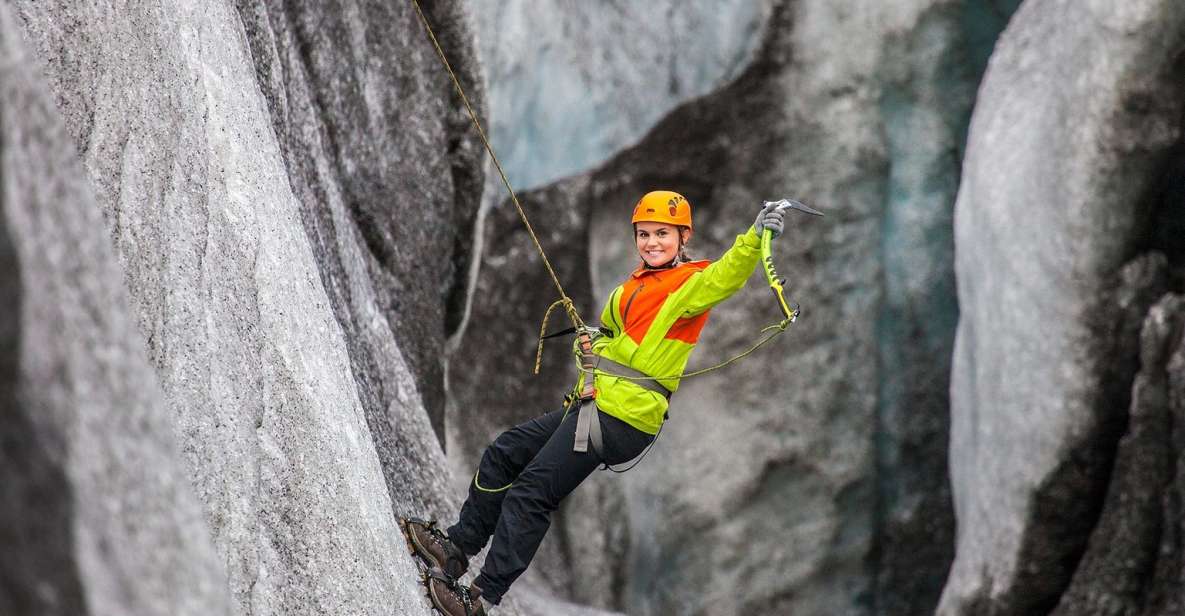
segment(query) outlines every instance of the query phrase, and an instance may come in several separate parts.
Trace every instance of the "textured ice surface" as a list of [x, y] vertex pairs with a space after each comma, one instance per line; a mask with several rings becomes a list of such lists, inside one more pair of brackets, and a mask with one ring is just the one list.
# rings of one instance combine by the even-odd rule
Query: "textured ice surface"
[[472, 2], [479, 48], [488, 83], [492, 141], [515, 187], [529, 188], [587, 169], [640, 138], [655, 122], [680, 103], [709, 92], [740, 73], [760, 40], [771, 2], [764, 0], [663, 0], [643, 2], [614, 1], [608, 2], [510, 0]]

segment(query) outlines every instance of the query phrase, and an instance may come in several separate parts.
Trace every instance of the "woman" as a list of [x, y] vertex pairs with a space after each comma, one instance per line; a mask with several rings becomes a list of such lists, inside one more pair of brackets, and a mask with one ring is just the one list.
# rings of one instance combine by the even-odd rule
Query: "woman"
[[[679, 386], [679, 378], [637, 379], [636, 375], [669, 376], [682, 374], [711, 308], [742, 288], [759, 261], [761, 232], [767, 228], [780, 236], [785, 209], [771, 202], [762, 209], [752, 227], [737, 237], [732, 247], [716, 262], [688, 260], [684, 248], [692, 238], [691, 206], [683, 196], [671, 191], [652, 191], [638, 200], [631, 219], [641, 265], [611, 295], [600, 316], [604, 334], [592, 344], [599, 361], [595, 382], [595, 406], [584, 407], [599, 419], [600, 435], [593, 430], [592, 447], [581, 447], [574, 404], [533, 419], [500, 434], [484, 453], [458, 522], [443, 532], [430, 523], [410, 519], [405, 526], [414, 549], [440, 572], [429, 577], [429, 594], [437, 608], [448, 616], [485, 616], [530, 563], [560, 502], [601, 464], [616, 465], [638, 456], [652, 443], [665, 418], [669, 396]], [[492, 544], [480, 574], [468, 588], [455, 583], [468, 569], [468, 558], [477, 554], [492, 537]], [[583, 389], [584, 374], [573, 393]], [[623, 379], [612, 374], [636, 377]]]

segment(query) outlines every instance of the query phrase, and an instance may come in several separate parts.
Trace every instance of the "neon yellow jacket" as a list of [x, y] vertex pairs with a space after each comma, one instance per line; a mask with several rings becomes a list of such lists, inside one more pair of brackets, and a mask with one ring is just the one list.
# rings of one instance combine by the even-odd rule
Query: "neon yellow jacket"
[[[659, 270], [640, 268], [612, 292], [601, 314], [601, 326], [612, 331], [612, 336], [599, 337], [593, 344], [594, 353], [655, 377], [682, 375], [712, 307], [726, 299], [743, 287], [760, 260], [760, 238], [751, 227], [747, 232], [738, 236], [733, 245], [716, 262], [696, 261], [681, 264], [675, 268]], [[665, 397], [628, 380], [597, 373], [595, 382], [597, 405], [603, 411], [648, 434], [656, 434], [661, 426], [669, 403]], [[660, 378], [658, 382], [674, 393], [679, 387], [679, 378]], [[576, 391], [583, 387], [584, 377], [582, 373]]]

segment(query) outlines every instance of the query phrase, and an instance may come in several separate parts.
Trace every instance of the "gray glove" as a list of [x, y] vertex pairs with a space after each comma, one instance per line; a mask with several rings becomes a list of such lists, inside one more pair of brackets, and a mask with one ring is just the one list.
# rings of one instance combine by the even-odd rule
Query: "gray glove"
[[754, 229], [759, 236], [768, 228], [773, 233], [773, 237], [776, 238], [782, 234], [784, 227], [784, 218], [786, 209], [790, 208], [789, 202], [785, 200], [773, 202], [765, 202], [763, 208], [759, 213], [753, 226]]

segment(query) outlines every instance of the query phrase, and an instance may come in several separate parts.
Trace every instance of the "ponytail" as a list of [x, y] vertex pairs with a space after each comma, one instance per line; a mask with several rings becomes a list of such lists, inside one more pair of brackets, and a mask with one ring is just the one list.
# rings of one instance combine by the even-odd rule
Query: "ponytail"
[[691, 261], [692, 259], [688, 254], [686, 250], [686, 245], [683, 239], [683, 230], [689, 228], [681, 226], [678, 228], [679, 234], [679, 249], [674, 265], [677, 265]]

